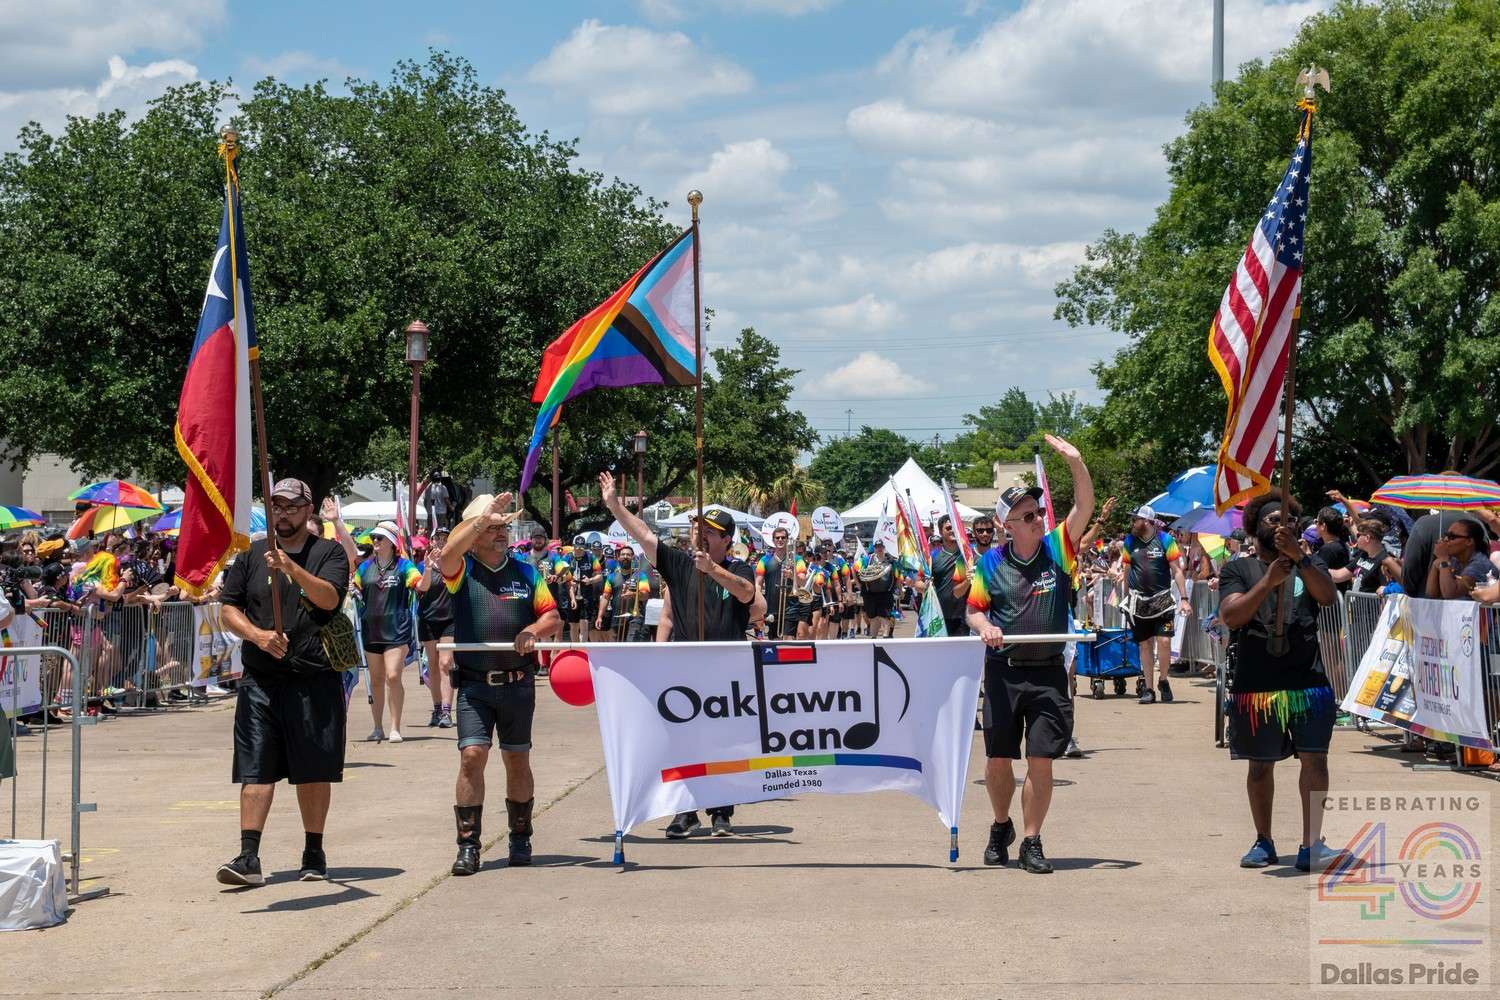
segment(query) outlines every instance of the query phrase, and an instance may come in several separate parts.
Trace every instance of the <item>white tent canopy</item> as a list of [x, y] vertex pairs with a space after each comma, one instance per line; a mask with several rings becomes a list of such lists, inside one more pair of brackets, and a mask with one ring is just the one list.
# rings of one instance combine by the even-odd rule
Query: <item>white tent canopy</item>
[[[894, 475], [866, 500], [842, 513], [845, 524], [877, 521], [889, 504], [889, 514], [894, 518], [895, 506], [893, 501], [892, 484], [904, 495], [909, 492], [917, 512], [929, 529], [935, 525], [936, 519], [948, 511], [941, 487], [931, 479], [913, 458], [909, 457], [905, 463]], [[960, 516], [966, 523], [981, 515], [980, 511], [959, 503]]]
[[[718, 506], [729, 512], [734, 517], [737, 527], [749, 530], [759, 530], [764, 519], [760, 516], [736, 510], [724, 504], [717, 504], [705, 501], [704, 508]], [[690, 527], [690, 516], [695, 515], [697, 510], [696, 506], [691, 506], [670, 517], [656, 521], [657, 529], [686, 528]]]
[[[384, 501], [363, 501], [343, 505], [340, 513], [346, 522], [362, 525], [373, 525], [382, 520], [396, 521], [396, 502], [391, 500]], [[425, 523], [427, 515], [421, 504], [417, 504], [417, 521]]]

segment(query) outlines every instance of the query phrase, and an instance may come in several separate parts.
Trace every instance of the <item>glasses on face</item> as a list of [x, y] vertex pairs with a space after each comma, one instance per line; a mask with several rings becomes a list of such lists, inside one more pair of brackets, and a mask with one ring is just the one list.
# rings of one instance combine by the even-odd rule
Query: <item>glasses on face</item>
[[1452, 541], [1474, 541], [1473, 537], [1465, 533], [1456, 534], [1451, 531], [1445, 533], [1443, 537], [1447, 540]]
[[1007, 523], [1012, 523], [1021, 522], [1029, 525], [1036, 521], [1040, 515], [1038, 511], [1032, 510], [1016, 517], [1007, 518]]
[[972, 529], [975, 534], [993, 534], [994, 529], [992, 527], [984, 526], [977, 526]]
[[312, 505], [306, 503], [279, 504], [272, 503], [272, 513], [277, 516], [288, 516], [294, 514], [299, 511]]

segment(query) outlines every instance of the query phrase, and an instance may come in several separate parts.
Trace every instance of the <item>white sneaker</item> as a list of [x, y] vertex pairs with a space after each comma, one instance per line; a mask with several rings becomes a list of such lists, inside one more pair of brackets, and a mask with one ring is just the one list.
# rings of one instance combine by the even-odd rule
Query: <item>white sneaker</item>
[[380, 728], [376, 728], [371, 731], [367, 738], [367, 742], [380, 742], [384, 740], [385, 736], [383, 732]]
[[210, 696], [220, 697], [227, 696], [230, 692], [216, 684], [210, 684], [205, 689], [205, 693]]
[[403, 738], [399, 731], [395, 730], [392, 730], [388, 737], [388, 742], [395, 743], [399, 743], [403, 742]]

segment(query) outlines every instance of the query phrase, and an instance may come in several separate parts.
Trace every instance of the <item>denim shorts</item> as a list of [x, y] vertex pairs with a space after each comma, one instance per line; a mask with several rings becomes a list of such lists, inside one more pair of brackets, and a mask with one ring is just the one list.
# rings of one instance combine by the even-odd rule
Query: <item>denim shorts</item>
[[490, 746], [497, 740], [502, 751], [529, 752], [532, 744], [532, 725], [536, 701], [535, 678], [529, 675], [523, 680], [494, 687], [482, 681], [463, 679], [457, 693], [455, 707], [460, 750], [469, 746]]

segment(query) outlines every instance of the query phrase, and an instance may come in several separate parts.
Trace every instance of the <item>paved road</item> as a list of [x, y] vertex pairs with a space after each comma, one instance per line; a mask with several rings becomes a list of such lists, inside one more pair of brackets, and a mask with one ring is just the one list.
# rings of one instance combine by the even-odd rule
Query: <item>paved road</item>
[[[87, 731], [85, 793], [101, 810], [85, 818], [85, 874], [114, 894], [81, 904], [62, 928], [0, 936], [0, 996], [421, 997], [678, 997], [684, 995], [811, 997], [1269, 997], [1306, 995], [1308, 881], [1285, 868], [1243, 872], [1235, 864], [1251, 840], [1241, 768], [1211, 746], [1211, 688], [1181, 680], [1174, 705], [1139, 706], [1131, 699], [1081, 700], [1077, 713], [1086, 759], [1058, 762], [1056, 795], [1044, 842], [1059, 871], [1047, 878], [979, 865], [988, 819], [977, 738], [961, 829], [963, 858], [947, 864], [947, 837], [927, 807], [902, 795], [814, 796], [742, 808], [736, 838], [665, 842], [658, 821], [633, 832], [624, 871], [610, 866], [610, 813], [594, 714], [541, 697], [537, 726], [537, 867], [511, 871], [490, 851], [479, 877], [451, 878], [453, 732], [424, 729], [426, 696], [410, 697], [404, 746], [351, 744], [346, 781], [335, 792], [327, 846], [334, 879], [325, 885], [293, 881], [301, 839], [292, 795], [279, 797], [261, 851], [273, 881], [258, 890], [225, 890], [212, 871], [238, 849], [234, 786], [229, 784], [230, 704], [119, 719]], [[1341, 730], [1332, 755], [1335, 786], [1367, 789], [1490, 790], [1493, 784], [1472, 776], [1418, 770], [1379, 736]], [[1286, 764], [1275, 824], [1283, 845], [1296, 844], [1295, 771]], [[21, 835], [35, 834], [35, 784], [24, 787]], [[485, 839], [503, 841], [503, 809], [496, 790]], [[368, 714], [357, 696], [351, 732], [368, 732]], [[64, 801], [52, 795], [53, 835], [62, 830]], [[21, 767], [36, 769], [33, 740], [20, 748]]]

